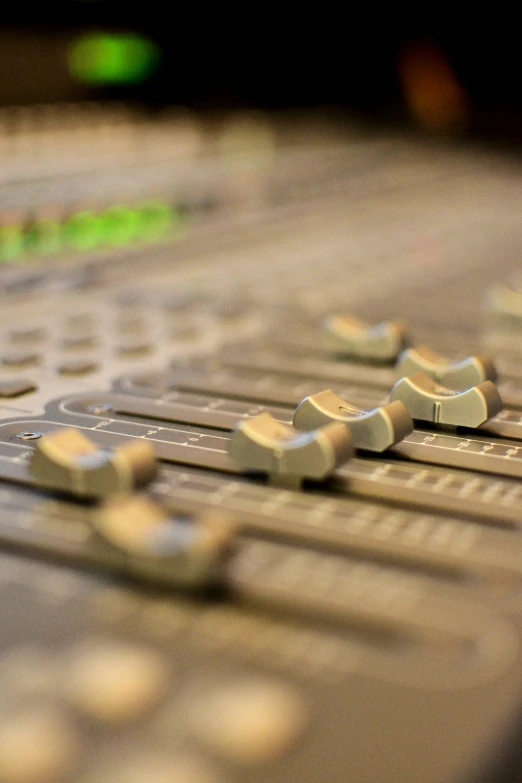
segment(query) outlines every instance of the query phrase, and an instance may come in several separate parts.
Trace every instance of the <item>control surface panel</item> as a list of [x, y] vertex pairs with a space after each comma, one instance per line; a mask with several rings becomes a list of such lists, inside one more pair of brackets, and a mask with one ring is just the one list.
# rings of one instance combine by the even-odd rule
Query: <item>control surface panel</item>
[[[416, 140], [351, 134], [290, 144], [288, 127], [284, 142], [233, 151], [184, 123], [184, 153], [169, 157], [176, 134], [157, 129], [158, 148], [144, 127], [122, 121], [103, 137], [107, 150], [128, 139], [108, 173], [92, 155], [88, 177], [71, 158], [62, 172], [43, 171], [32, 181], [26, 156], [0, 184], [0, 285], [0, 783], [269, 783], [376, 783], [511, 783], [519, 779], [522, 696], [522, 286], [520, 263], [522, 177], [517, 162], [497, 154]], [[140, 158], [136, 140], [147, 137], [148, 153]], [[48, 194], [60, 208], [49, 223]]]

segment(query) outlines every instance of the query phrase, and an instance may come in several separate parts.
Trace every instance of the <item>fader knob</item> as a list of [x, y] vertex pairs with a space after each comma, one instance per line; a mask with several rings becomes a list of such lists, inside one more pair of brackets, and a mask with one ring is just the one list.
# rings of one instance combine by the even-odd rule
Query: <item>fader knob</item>
[[518, 323], [522, 323], [522, 291], [514, 289], [504, 284], [499, 283], [491, 287], [487, 293], [486, 304], [487, 309], [497, 320], [506, 321], [510, 324]]
[[391, 391], [390, 401], [403, 401], [413, 419], [434, 423], [475, 428], [484, 423], [502, 410], [502, 402], [496, 386], [489, 380], [463, 391], [455, 391], [442, 386], [422, 372], [399, 379]]
[[30, 466], [31, 473], [41, 485], [82, 497], [96, 498], [129, 491], [150, 481], [156, 473], [156, 460], [152, 446], [140, 438], [112, 450], [100, 448], [78, 429], [70, 428], [49, 433], [39, 441]]
[[92, 523], [98, 534], [118, 550], [128, 555], [136, 571], [160, 575], [165, 568], [169, 583], [190, 586], [203, 586], [219, 579], [221, 568], [232, 550], [234, 526], [228, 519], [216, 512], [208, 512], [188, 518], [186, 514], [176, 514], [145, 496], [139, 495], [122, 495], [108, 499], [92, 517]]
[[425, 346], [418, 346], [404, 350], [399, 359], [397, 365], [397, 373], [399, 378], [411, 375], [418, 372], [423, 372], [437, 382], [453, 390], [464, 390], [488, 380], [495, 381], [498, 376], [492, 358], [489, 354], [482, 354], [468, 357], [460, 361], [454, 361], [433, 351]]
[[498, 315], [505, 316], [516, 321], [522, 321], [522, 292], [508, 286], [504, 283], [498, 283], [489, 289], [486, 301], [488, 310]]
[[242, 469], [261, 471], [268, 474], [271, 482], [277, 484], [299, 486], [305, 478], [324, 479], [338, 466], [350, 458], [353, 453], [353, 446], [350, 434], [345, 425], [340, 423], [331, 423], [310, 432], [298, 432], [292, 427], [281, 423], [268, 413], [263, 413], [239, 423], [232, 437], [230, 447], [230, 456]]
[[389, 362], [395, 360], [405, 345], [406, 335], [406, 326], [400, 321], [385, 321], [376, 325], [370, 325], [352, 316], [330, 315], [324, 322], [323, 346], [325, 350], [334, 353], [371, 361], [382, 361]]
[[340, 422], [349, 427], [354, 447], [377, 452], [381, 452], [396, 444], [413, 431], [413, 420], [403, 402], [395, 401], [371, 410], [361, 410], [350, 405], [328, 388], [327, 390], [307, 397], [301, 401], [294, 414], [293, 425], [298, 430], [308, 431], [332, 422]]

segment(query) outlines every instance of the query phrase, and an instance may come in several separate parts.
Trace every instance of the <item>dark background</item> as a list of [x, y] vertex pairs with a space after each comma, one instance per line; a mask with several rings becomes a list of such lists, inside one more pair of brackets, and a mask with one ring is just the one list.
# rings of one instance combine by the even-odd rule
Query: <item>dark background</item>
[[[430, 132], [468, 134], [517, 143], [522, 129], [522, 78], [519, 53], [521, 44], [516, 22], [495, 8], [488, 8], [489, 18], [471, 16], [457, 25], [451, 17], [419, 21], [414, 11], [403, 18], [375, 7], [339, 10], [325, 6], [273, 10], [260, 6], [226, 10], [192, 7], [187, 11], [172, 5], [149, 3], [134, 8], [111, 2], [73, 2], [9, 9], [0, 28], [0, 105], [91, 99], [137, 101], [152, 109], [174, 104], [203, 110], [252, 107], [268, 109], [327, 106], [349, 111], [372, 122], [421, 128]], [[67, 42], [80, 32], [89, 30], [138, 31], [153, 39], [161, 49], [161, 61], [155, 73], [142, 84], [91, 88], [74, 83], [66, 69]]]

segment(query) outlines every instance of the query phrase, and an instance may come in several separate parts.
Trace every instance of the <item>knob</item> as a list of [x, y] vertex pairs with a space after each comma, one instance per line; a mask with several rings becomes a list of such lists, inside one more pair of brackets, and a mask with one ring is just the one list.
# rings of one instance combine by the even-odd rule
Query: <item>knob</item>
[[353, 453], [352, 440], [349, 431], [344, 424], [335, 422], [306, 433], [296, 431], [293, 427], [280, 423], [270, 413], [263, 413], [252, 418], [239, 422], [232, 437], [230, 447], [230, 456], [243, 470], [255, 470], [267, 473], [271, 482], [275, 484], [294, 486], [300, 486], [304, 479], [324, 479], [338, 466], [350, 458]]
[[506, 321], [510, 324], [517, 322], [522, 322], [522, 291], [514, 289], [503, 283], [499, 283], [491, 287], [488, 292], [486, 302], [487, 310], [499, 320]]
[[468, 357], [461, 361], [453, 361], [433, 351], [424, 345], [406, 349], [400, 356], [397, 365], [397, 370], [399, 378], [411, 375], [418, 372], [423, 372], [438, 383], [454, 390], [464, 390], [488, 380], [495, 381], [498, 376], [492, 358], [489, 354], [482, 354]]
[[326, 351], [370, 361], [383, 361], [387, 362], [395, 360], [405, 345], [406, 337], [406, 326], [400, 321], [386, 321], [374, 325], [370, 325], [352, 316], [330, 315], [324, 322], [323, 346]]
[[141, 439], [133, 440], [113, 450], [100, 448], [79, 430], [71, 428], [49, 433], [39, 441], [30, 465], [31, 474], [38, 480], [41, 485], [80, 497], [97, 498], [131, 490], [150, 481], [154, 477], [157, 467], [153, 448], [149, 443]]
[[165, 580], [170, 584], [193, 586], [203, 586], [219, 580], [223, 567], [233, 549], [234, 526], [228, 518], [214, 511], [190, 517], [183, 513], [173, 513], [144, 495], [121, 495], [109, 499], [93, 514], [92, 525], [101, 538], [119, 551], [127, 555], [132, 571]]
[[403, 401], [413, 419], [440, 424], [477, 428], [502, 410], [502, 402], [496, 386], [489, 380], [462, 391], [455, 391], [442, 386], [422, 372], [398, 380], [391, 392], [390, 401]]
[[301, 401], [294, 414], [293, 425], [296, 429], [308, 431], [332, 422], [340, 422], [349, 427], [354, 447], [377, 452], [381, 452], [396, 444], [413, 431], [413, 421], [405, 405], [400, 401], [395, 401], [371, 410], [362, 410], [352, 406], [337, 395], [332, 390], [329, 389], [307, 397]]

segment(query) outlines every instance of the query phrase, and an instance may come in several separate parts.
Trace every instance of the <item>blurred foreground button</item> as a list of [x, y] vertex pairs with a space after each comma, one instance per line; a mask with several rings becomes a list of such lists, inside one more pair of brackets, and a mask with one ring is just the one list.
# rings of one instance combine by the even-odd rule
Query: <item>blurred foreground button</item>
[[171, 751], [163, 753], [142, 749], [126, 755], [118, 755], [94, 767], [82, 783], [221, 783], [208, 766], [198, 759], [184, 753], [180, 754]]
[[0, 364], [6, 367], [23, 367], [36, 364], [41, 360], [39, 354], [31, 352], [12, 352], [4, 355], [0, 358]]
[[3, 715], [0, 725], [0, 782], [5, 783], [61, 783], [65, 775], [70, 773], [79, 750], [77, 738], [72, 728], [70, 719], [55, 709], [40, 707], [8, 718]]
[[261, 763], [275, 759], [287, 752], [306, 727], [308, 716], [307, 706], [298, 692], [288, 684], [267, 679], [252, 679], [220, 686], [197, 701], [190, 711], [189, 719], [193, 730], [200, 740], [222, 755], [242, 763]]
[[32, 381], [25, 379], [16, 379], [6, 380], [2, 379], [0, 382], [0, 398], [14, 398], [35, 390], [38, 388]]
[[167, 689], [169, 678], [163, 658], [153, 650], [100, 640], [84, 644], [73, 650], [70, 668], [66, 673], [66, 693], [70, 701], [79, 709], [95, 720], [111, 723], [120, 723], [134, 720], [145, 714], [159, 702]]
[[163, 574], [169, 584], [190, 587], [203, 587], [221, 579], [223, 567], [233, 549], [234, 523], [218, 511], [203, 511], [199, 514], [189, 515], [172, 511], [141, 494], [130, 495], [118, 495], [106, 501], [92, 517], [92, 523], [98, 534], [108, 543], [128, 556], [128, 567], [135, 571], [153, 576]]
[[93, 372], [98, 369], [98, 364], [96, 361], [88, 360], [71, 360], [61, 363], [57, 368], [58, 373], [62, 375], [75, 376], [88, 374]]

